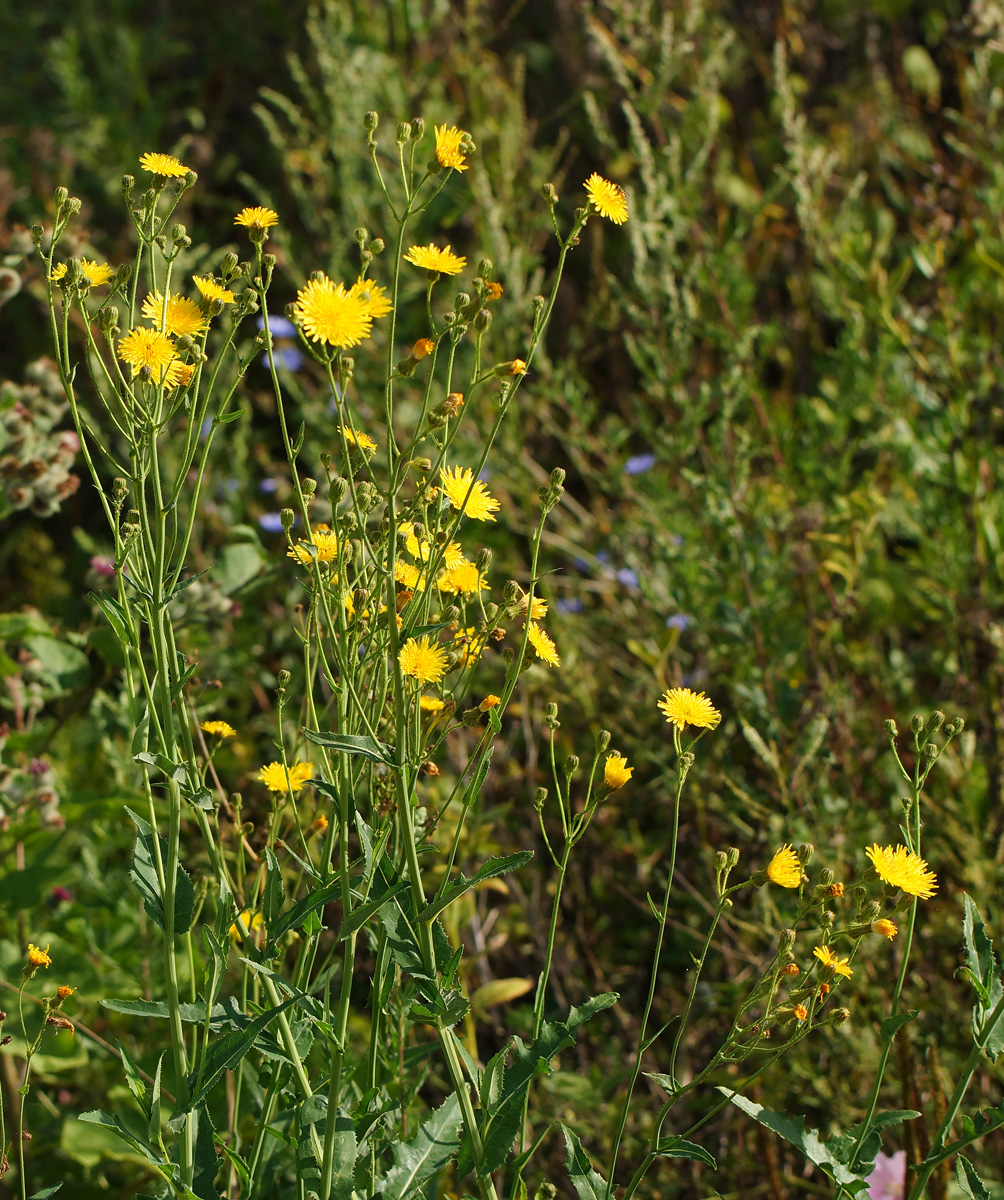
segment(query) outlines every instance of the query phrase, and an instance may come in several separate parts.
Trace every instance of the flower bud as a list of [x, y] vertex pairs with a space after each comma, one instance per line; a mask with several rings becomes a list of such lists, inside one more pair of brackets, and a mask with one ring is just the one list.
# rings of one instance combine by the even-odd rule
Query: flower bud
[[369, 230], [365, 227], [357, 227], [353, 232], [353, 237], [357, 244], [362, 248], [367, 245], [369, 238]]
[[479, 572], [484, 573], [489, 569], [492, 561], [492, 553], [491, 549], [487, 547], [483, 547], [478, 551], [475, 561], [476, 566]]
[[331, 480], [329, 487], [329, 498], [332, 504], [336, 506], [343, 500], [348, 488], [347, 480], [340, 476], [334, 476]]
[[293, 510], [290, 508], [283, 508], [280, 512], [280, 517], [283, 530], [287, 532], [292, 528], [295, 517]]
[[191, 244], [191, 239], [188, 238], [185, 225], [181, 223], [175, 223], [171, 229], [171, 240], [176, 245], [183, 244], [187, 246]]
[[538, 812], [540, 811], [548, 796], [548, 792], [546, 788], [542, 787], [538, 787], [535, 794], [534, 805]]
[[715, 855], [715, 865], [716, 873], [720, 874], [727, 870], [728, 860], [727, 855], [724, 851], [718, 850]]
[[895, 738], [898, 734], [898, 728], [895, 721], [891, 719], [884, 720], [884, 728], [887, 734], [891, 738]]
[[423, 118], [417, 117], [412, 120], [411, 125], [411, 139], [417, 142], [421, 140], [425, 132], [425, 122]]
[[407, 122], [400, 122], [397, 127], [396, 140], [399, 145], [405, 145], [411, 138], [411, 125]]
[[608, 749], [611, 739], [611, 735], [609, 731], [601, 729], [596, 735], [595, 744], [596, 754], [602, 754]]
[[220, 264], [220, 272], [224, 279], [228, 279], [236, 272], [238, 264], [238, 257], [236, 253], [229, 251], [222, 258]]
[[733, 870], [738, 863], [740, 858], [740, 850], [735, 847], [729, 847], [727, 851], [728, 863], [728, 870]]
[[364, 118], [364, 128], [367, 133], [372, 133], [377, 129], [379, 122], [379, 116], [377, 112], [370, 110], [365, 113]]
[[788, 953], [795, 944], [796, 936], [795, 930], [788, 928], [782, 930], [778, 938], [778, 949], [779, 953], [784, 954]]
[[933, 760], [937, 758], [939, 753], [938, 747], [932, 742], [927, 742], [924, 746], [922, 752], [923, 757], [929, 760]]
[[65, 186], [59, 186], [55, 189], [54, 196], [54, 202], [58, 216], [59, 210], [65, 205], [69, 195], [68, 190]]
[[451, 604], [442, 611], [442, 620], [449, 622], [454, 622], [459, 620], [461, 614], [459, 608], [455, 605]]
[[939, 710], [935, 710], [928, 719], [925, 728], [929, 734], [936, 732], [945, 723], [945, 714]]
[[850, 1010], [845, 1007], [841, 1007], [834, 1010], [830, 1013], [829, 1018], [830, 1022], [835, 1025], [841, 1025], [847, 1022], [851, 1015]]
[[119, 330], [119, 309], [114, 305], [104, 305], [98, 312], [96, 316], [97, 325], [101, 333], [108, 337], [114, 336]]
[[33, 244], [37, 250], [38, 249], [44, 235], [44, 227], [39, 224], [33, 224], [31, 227], [31, 236]]
[[553, 208], [558, 200], [558, 195], [552, 183], [545, 183], [540, 190], [543, 197], [549, 206]]
[[916, 713], [911, 720], [911, 726], [912, 730], [916, 735], [922, 732], [924, 728], [924, 720], [922, 716]]
[[828, 887], [833, 882], [834, 876], [834, 872], [829, 868], [824, 868], [820, 871], [819, 882], [821, 886]]
[[824, 910], [820, 916], [819, 923], [820, 930], [830, 929], [834, 925], [835, 919], [835, 913], [831, 910]]
[[571, 754], [566, 759], [564, 769], [566, 778], [570, 778], [578, 769], [581, 761], [577, 755]]
[[881, 911], [881, 907], [878, 902], [872, 901], [861, 906], [859, 913], [860, 920], [866, 923], [869, 923], [877, 919]]
[[291, 673], [285, 669], [280, 669], [277, 673], [276, 679], [277, 681], [277, 689], [282, 690], [289, 684], [291, 677]]
[[483, 334], [490, 328], [492, 321], [492, 313], [487, 309], [483, 309], [475, 314], [472, 324], [476, 333]]
[[369, 250], [371, 254], [376, 255], [383, 252], [385, 248], [385, 241], [381, 238], [374, 238], [369, 244]]
[[514, 604], [519, 594], [519, 586], [515, 580], [508, 580], [503, 587], [502, 594], [503, 605], [507, 607]]
[[798, 848], [796, 852], [799, 863], [804, 867], [811, 861], [814, 851], [814, 846], [810, 843], [802, 843]]

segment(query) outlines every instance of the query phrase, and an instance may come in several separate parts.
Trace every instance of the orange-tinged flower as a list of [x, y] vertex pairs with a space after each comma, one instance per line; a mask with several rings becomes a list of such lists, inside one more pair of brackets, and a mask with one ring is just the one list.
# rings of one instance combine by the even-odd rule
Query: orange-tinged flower
[[29, 943], [28, 948], [28, 961], [31, 966], [36, 968], [41, 967], [49, 968], [52, 961], [48, 953], [49, 945], [43, 950], [33, 944]]

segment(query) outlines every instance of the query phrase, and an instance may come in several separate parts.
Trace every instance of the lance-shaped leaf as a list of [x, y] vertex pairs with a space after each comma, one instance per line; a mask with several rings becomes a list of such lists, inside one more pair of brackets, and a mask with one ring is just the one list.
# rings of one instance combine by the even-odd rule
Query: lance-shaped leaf
[[[153, 921], [163, 930], [165, 913], [156, 864], [154, 832], [149, 823], [126, 807], [127, 812], [137, 827], [137, 837], [130, 876], [142, 895], [145, 909]], [[181, 936], [189, 930], [194, 913], [195, 895], [191, 881], [179, 864], [177, 868], [174, 904], [174, 933]], [[160, 860], [166, 866], [168, 857], [167, 840], [157, 835], [159, 840]]]
[[384, 1200], [407, 1200], [416, 1195], [425, 1183], [439, 1173], [453, 1158], [458, 1148], [462, 1118], [458, 1097], [454, 1093], [423, 1123], [415, 1137], [407, 1143], [396, 1143], [393, 1152], [394, 1164], [374, 1188], [383, 1194]]
[[470, 879], [462, 874], [445, 888], [446, 889], [421, 911], [419, 919], [425, 921], [431, 920], [459, 897], [485, 880], [507, 874], [518, 869], [530, 861], [534, 854], [530, 851], [520, 851], [507, 856], [490, 858]]
[[312, 743], [347, 754], [361, 756], [375, 762], [393, 765], [393, 749], [387, 744], [366, 736], [329, 733], [305, 728], [303, 731], [306, 738]]
[[571, 1182], [580, 1200], [605, 1200], [607, 1192], [606, 1182], [594, 1169], [585, 1153], [577, 1136], [562, 1123], [561, 1128], [565, 1139], [567, 1154], [567, 1163]]
[[969, 896], [965, 894], [963, 928], [966, 959], [970, 980], [979, 997], [973, 1012], [973, 1037], [981, 1039], [989, 1033], [986, 1043], [986, 1052], [994, 1060], [1004, 1049], [1004, 1011], [995, 1019], [992, 1028], [988, 1032], [986, 1025], [1003, 994], [999, 968], [992, 944], [978, 909]]

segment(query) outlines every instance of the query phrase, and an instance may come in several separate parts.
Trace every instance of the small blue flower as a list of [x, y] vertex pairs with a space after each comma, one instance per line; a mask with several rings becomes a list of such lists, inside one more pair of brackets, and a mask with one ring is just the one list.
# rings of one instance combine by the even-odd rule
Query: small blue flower
[[657, 464], [657, 458], [654, 454], [648, 453], [629, 457], [624, 464], [623, 470], [626, 475], [635, 475], [642, 474], [652, 469]]
[[616, 577], [619, 582], [626, 587], [633, 589], [639, 588], [639, 578], [636, 572], [629, 568], [621, 568], [616, 573]]
[[264, 493], [269, 494], [273, 493], [279, 488], [279, 480], [272, 478], [264, 478], [259, 484], [259, 490]]
[[577, 597], [558, 599], [555, 604], [555, 608], [560, 612], [566, 614], [574, 614], [582, 612], [585, 606], [583, 601]]
[[[273, 358], [277, 368], [281, 368], [293, 372], [299, 370], [303, 363], [303, 354], [295, 347], [275, 347], [273, 351]], [[260, 359], [262, 366], [269, 369], [269, 357], [267, 351]]]
[[693, 618], [687, 614], [679, 613], [666, 618], [666, 627], [675, 629], [681, 632], [687, 629], [693, 622]]
[[278, 533], [282, 531], [282, 522], [281, 515], [277, 512], [270, 512], [264, 514], [258, 518], [258, 522], [261, 528], [267, 532], [272, 533]]
[[[269, 315], [269, 327], [273, 336], [277, 338], [287, 338], [296, 336], [296, 326], [285, 317], [277, 315]], [[263, 330], [265, 326], [264, 317], [258, 316], [256, 323], [258, 328]]]
[[490, 480], [491, 474], [489, 469], [486, 465], [478, 475], [478, 478], [481, 482], [486, 483]]

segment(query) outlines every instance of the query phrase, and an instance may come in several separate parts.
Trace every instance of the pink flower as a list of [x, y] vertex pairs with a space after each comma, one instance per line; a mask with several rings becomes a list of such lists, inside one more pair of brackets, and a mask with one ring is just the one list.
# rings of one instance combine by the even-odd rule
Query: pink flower
[[866, 1194], [872, 1200], [903, 1200], [905, 1191], [906, 1157], [905, 1151], [901, 1150], [891, 1155], [878, 1153], [873, 1171], [867, 1178], [868, 1190]]

